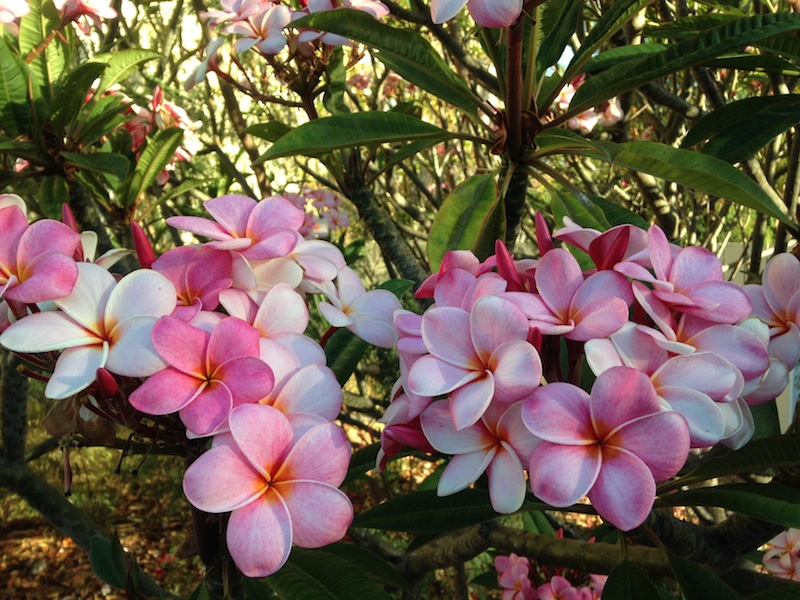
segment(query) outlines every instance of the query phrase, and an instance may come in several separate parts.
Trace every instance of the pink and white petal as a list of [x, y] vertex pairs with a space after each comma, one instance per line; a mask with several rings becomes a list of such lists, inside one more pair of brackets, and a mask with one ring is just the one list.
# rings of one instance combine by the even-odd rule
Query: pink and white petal
[[112, 275], [102, 267], [89, 263], [77, 263], [78, 277], [71, 293], [67, 296], [56, 300], [56, 305], [73, 319], [91, 331], [103, 337], [102, 321], [107, 301], [117, 282]]
[[288, 378], [277, 397], [273, 402], [274, 406], [286, 414], [293, 413], [309, 413], [317, 415], [329, 421], [336, 419], [341, 409], [342, 401], [342, 393], [341, 388], [333, 372], [328, 367], [320, 365], [309, 365], [298, 370]]
[[352, 311], [361, 314], [368, 314], [378, 316], [392, 323], [394, 312], [402, 308], [399, 299], [391, 291], [380, 289], [375, 289], [366, 292], [349, 303]]
[[221, 513], [237, 509], [254, 501], [265, 492], [267, 485], [263, 477], [251, 467], [233, 447], [220, 443], [200, 456], [189, 466], [184, 474], [183, 483], [184, 493], [191, 504], [204, 512]]
[[219, 366], [213, 373], [214, 378], [224, 382], [230, 391], [235, 406], [242, 404], [257, 402], [268, 395], [272, 390], [274, 383], [274, 378], [271, 368], [259, 358], [251, 357], [240, 357], [228, 361]]
[[248, 237], [247, 232], [248, 219], [258, 203], [254, 199], [240, 195], [225, 195], [204, 202], [204, 206], [206, 210], [228, 233], [234, 237]]
[[369, 314], [362, 314], [357, 316], [354, 322], [346, 328], [366, 342], [377, 347], [386, 348], [391, 348], [395, 346], [398, 340], [397, 332], [389, 319], [382, 316]]
[[488, 449], [464, 454], [458, 454], [452, 457], [442, 473], [438, 483], [437, 495], [441, 497], [451, 495], [467, 488], [473, 483], [484, 473], [494, 457], [497, 450], [495, 446]]
[[522, 10], [522, 0], [468, 0], [467, 7], [471, 15], [476, 23], [484, 27], [498, 28], [509, 27], [519, 16]]
[[211, 333], [208, 343], [206, 354], [207, 372], [211, 373], [215, 369], [224, 363], [232, 359], [242, 357], [258, 357], [260, 352], [260, 334], [252, 325], [231, 316], [220, 321]]
[[290, 423], [284, 414], [272, 407], [259, 404], [247, 404], [233, 408], [228, 418], [231, 436], [252, 468], [272, 482], [293, 439], [293, 433]]
[[195, 378], [203, 379], [208, 375], [204, 361], [208, 342], [209, 334], [197, 327], [192, 326], [174, 317], [167, 316], [159, 319], [153, 327], [152, 340], [157, 352], [165, 362], [180, 371]]
[[349, 468], [351, 447], [346, 435], [341, 428], [332, 423], [325, 423], [312, 428], [303, 435], [289, 452], [278, 472], [273, 474], [273, 481], [288, 482], [298, 480], [311, 480], [321, 482], [333, 486], [340, 486]]
[[355, 323], [355, 317], [346, 313], [340, 309], [327, 302], [318, 302], [318, 308], [323, 317], [334, 327], [347, 327]]
[[480, 274], [479, 276], [467, 291], [461, 303], [461, 307], [466, 310], [470, 310], [477, 300], [486, 296], [499, 296], [505, 293], [509, 283], [502, 277], [496, 273], [489, 272]]
[[[703, 282], [685, 289], [684, 293], [700, 308], [683, 308], [682, 311], [716, 323], [734, 324], [749, 316], [751, 309], [751, 303], [748, 295], [741, 287], [734, 283], [725, 281], [718, 282]], [[714, 307], [709, 310], [702, 310], [703, 305]]]
[[549, 252], [540, 260], [535, 273], [535, 280], [539, 294], [550, 309], [562, 318], [566, 316], [574, 296], [584, 281], [583, 273], [576, 259], [566, 250], [557, 248]]
[[614, 344], [610, 339], [590, 339], [584, 345], [584, 351], [587, 362], [593, 373], [597, 375], [610, 368], [620, 366], [628, 366]]
[[786, 388], [789, 382], [789, 378], [790, 372], [785, 363], [773, 357], [770, 361], [770, 367], [758, 385], [756, 389], [745, 396], [745, 400], [749, 406], [757, 406], [778, 397]]
[[542, 365], [540, 357], [534, 346], [523, 340], [511, 340], [501, 345], [492, 353], [487, 365], [494, 375], [495, 383], [494, 399], [499, 402], [512, 402], [523, 399], [529, 395], [539, 386], [542, 374]]
[[464, 305], [464, 299], [471, 286], [475, 283], [476, 277], [469, 271], [459, 268], [452, 268], [440, 274], [433, 293], [433, 297], [437, 307], [443, 307], [447, 306], [469, 310]]
[[765, 347], [757, 335], [743, 327], [728, 325], [716, 325], [701, 331], [684, 342], [695, 347], [699, 351], [707, 351], [714, 352], [724, 357], [740, 370], [745, 380], [750, 380], [756, 377], [760, 377], [769, 367], [769, 356]]
[[129, 377], [148, 377], [167, 367], [166, 363], [157, 353], [152, 341], [152, 331], [157, 319], [151, 316], [138, 316], [121, 321], [109, 334], [109, 353], [106, 368], [113, 373]]
[[76, 263], [72, 257], [59, 253], [51, 252], [38, 256], [25, 266], [23, 272], [19, 274], [21, 280], [3, 294], [7, 299], [29, 304], [58, 299], [70, 294], [74, 287], [78, 274]]
[[301, 480], [289, 482], [275, 482], [274, 490], [281, 495], [288, 508], [292, 523], [293, 542], [301, 548], [318, 548], [341, 540], [345, 535], [353, 519], [354, 513], [350, 499], [340, 490], [330, 485], [316, 481]]
[[495, 427], [495, 431], [497, 438], [507, 443], [515, 452], [524, 465], [529, 464], [532, 453], [541, 441], [540, 439], [531, 433], [522, 420], [522, 410], [523, 402], [518, 402], [511, 405], [500, 417]]
[[763, 292], [768, 303], [774, 312], [780, 314], [781, 309], [788, 307], [793, 297], [797, 292], [800, 279], [800, 261], [793, 255], [789, 253], [783, 253], [775, 256], [768, 262], [763, 275]]
[[542, 501], [556, 507], [566, 507], [575, 503], [587, 494], [595, 483], [602, 464], [601, 452], [597, 444], [586, 446], [571, 446], [542, 442], [532, 454], [529, 470], [530, 483], [533, 494]]
[[325, 365], [326, 361], [324, 351], [315, 340], [303, 335], [286, 333], [278, 335], [270, 339], [260, 339], [260, 358], [272, 367], [277, 382], [281, 380], [284, 375], [294, 369], [313, 364], [320, 365]]
[[787, 332], [772, 338], [769, 343], [768, 348], [770, 355], [774, 357], [788, 365], [796, 365], [800, 357], [800, 329], [797, 324], [790, 322], [787, 325]]
[[608, 370], [599, 375], [592, 386], [590, 406], [594, 429], [601, 440], [618, 427], [636, 418], [660, 411], [660, 404], [654, 386], [647, 376], [634, 369], [627, 367], [617, 367]]
[[0, 336], [0, 344], [15, 352], [34, 353], [46, 352], [73, 347], [101, 344], [104, 340], [88, 330], [60, 311], [48, 311], [28, 315], [24, 318], [11, 324]]
[[186, 287], [186, 271], [189, 263], [199, 250], [196, 246], [183, 245], [169, 250], [156, 259], [151, 265], [151, 269], [160, 273], [169, 279], [178, 288], [182, 290]]
[[232, 238], [231, 234], [219, 224], [209, 219], [198, 217], [177, 216], [177, 217], [168, 217], [167, 222], [171, 227], [216, 240], [228, 240]]
[[632, 289], [635, 297], [640, 306], [644, 309], [648, 316], [653, 319], [654, 323], [668, 340], [675, 340], [677, 326], [677, 322], [668, 306], [661, 300], [656, 295], [653, 291], [640, 282], [632, 282]]
[[466, 369], [473, 369], [482, 367], [469, 334], [470, 328], [470, 313], [457, 308], [447, 307], [428, 309], [423, 316], [422, 327], [422, 337], [431, 354], [452, 365]]
[[723, 282], [722, 267], [718, 257], [707, 249], [697, 246], [683, 248], [678, 254], [673, 263], [669, 279], [675, 286], [677, 290], [682, 290], [703, 282]]
[[49, 253], [59, 253], [71, 258], [80, 243], [80, 235], [63, 223], [50, 219], [43, 219], [30, 225], [19, 238], [16, 256], [17, 265], [21, 267], [30, 263], [41, 255]]
[[221, 281], [230, 281], [233, 260], [230, 252], [219, 250], [209, 246], [202, 246], [186, 267], [186, 283], [189, 290], [197, 291], [200, 296], [200, 290], [213, 286]]
[[58, 400], [67, 398], [85, 389], [95, 381], [97, 369], [105, 365], [108, 349], [106, 344], [68, 348], [61, 353], [56, 364], [55, 370], [49, 380], [45, 389], [45, 397]]
[[473, 425], [460, 430], [456, 430], [450, 411], [450, 402], [446, 400], [434, 401], [420, 416], [422, 430], [429, 442], [436, 450], [445, 454], [455, 455], [486, 451], [497, 443], [497, 439], [480, 420]]
[[488, 370], [483, 376], [456, 389], [450, 395], [450, 411], [456, 429], [461, 430], [474, 424], [478, 421], [488, 408], [494, 396], [494, 378]]
[[603, 449], [602, 467], [592, 488], [587, 495], [601, 517], [610, 522], [623, 531], [630, 531], [643, 523], [653, 506], [656, 489], [652, 474], [645, 463], [631, 453], [623, 449], [609, 447]]
[[693, 354], [674, 356], [668, 360], [652, 374], [652, 380], [657, 389], [665, 387], [682, 387], [691, 388], [707, 395], [714, 400], [721, 401], [727, 396], [736, 385], [740, 378], [738, 371], [732, 363], [718, 354], [711, 352], [697, 352]]
[[522, 506], [525, 496], [526, 483], [524, 467], [514, 450], [503, 442], [498, 448], [494, 457], [486, 469], [488, 480], [491, 504], [495, 511], [502, 514], [510, 514], [516, 512]]
[[110, 331], [116, 324], [132, 317], [141, 316], [159, 317], [170, 314], [175, 309], [177, 293], [174, 284], [162, 274], [150, 269], [141, 269], [131, 273], [120, 280], [109, 296], [105, 312], [105, 325], [106, 331]]
[[288, 559], [292, 543], [292, 523], [290, 514], [280, 494], [270, 490], [257, 500], [232, 512], [227, 527], [226, 539], [229, 552], [237, 567], [245, 576], [256, 578], [261, 578], [272, 574], [280, 569]]
[[291, 255], [301, 266], [305, 272], [305, 278], [317, 281], [332, 281], [337, 278], [339, 271], [346, 266], [342, 252], [334, 245], [322, 240], [305, 240], [301, 238]]
[[611, 335], [617, 331], [628, 321], [629, 311], [628, 306], [622, 299], [613, 297], [606, 299], [597, 299], [585, 305], [578, 307], [576, 311], [570, 311], [571, 320], [575, 323], [575, 328], [564, 336], [568, 339], [578, 341], [587, 341], [594, 338], [601, 338]]
[[646, 464], [656, 481], [664, 481], [675, 475], [685, 463], [689, 452], [689, 430], [684, 417], [676, 412], [664, 411], [633, 420], [619, 428], [616, 432], [603, 441], [603, 448], [614, 447], [622, 448], [634, 455]]
[[531, 397], [523, 401], [522, 409], [522, 420], [526, 427], [536, 436], [547, 441], [560, 444], [579, 445], [595, 444], [598, 438], [591, 425], [590, 404], [589, 395], [579, 387], [564, 382], [556, 382], [537, 388]]
[[422, 357], [411, 366], [407, 378], [407, 383], [410, 391], [416, 395], [431, 397], [447, 393], [479, 378], [484, 375], [484, 371], [471, 370], [456, 366], [430, 355]]
[[671, 409], [683, 416], [688, 424], [690, 437], [690, 447], [695, 448], [705, 448], [716, 444], [725, 437], [726, 424], [723, 412], [719, 404], [715, 402], [707, 395], [697, 390], [686, 387], [662, 387], [658, 389], [659, 396], [665, 400]]
[[176, 412], [190, 403], [201, 390], [201, 381], [173, 368], [168, 368], [151, 376], [135, 390], [130, 395], [128, 400], [133, 407], [146, 414], [157, 415], [164, 415]]
[[228, 314], [230, 316], [238, 318], [248, 323], [253, 323], [259, 307], [244, 290], [232, 288], [222, 290], [219, 294], [219, 299], [220, 303]]
[[309, 316], [308, 309], [302, 297], [286, 283], [279, 283], [268, 292], [261, 304], [255, 316], [251, 321], [256, 328], [260, 330], [262, 337], [268, 337], [281, 333], [292, 333], [303, 334], [308, 324]]
[[491, 355], [502, 345], [512, 340], [526, 340], [528, 333], [528, 321], [524, 313], [512, 301], [496, 296], [489, 296], [478, 299], [469, 314], [469, 325], [472, 344], [483, 364], [489, 363]]
[[[253, 209], [249, 216], [247, 223], [247, 230], [250, 237], [254, 237], [265, 230], [276, 227], [292, 229], [297, 231], [302, 227], [304, 220], [304, 211], [294, 205], [284, 197], [278, 196], [263, 198]], [[279, 11], [271, 11], [270, 18], [274, 18], [272, 15], [285, 17], [285, 7], [281, 6]]]
[[431, 0], [430, 6], [432, 22], [436, 24], [440, 24], [453, 18], [466, 4], [466, 0]]
[[224, 423], [233, 407], [232, 394], [225, 384], [219, 381], [211, 381], [185, 406], [178, 411], [181, 419], [188, 429], [201, 436], [208, 435], [215, 431]]
[[349, 306], [366, 293], [366, 290], [357, 273], [349, 267], [345, 267], [338, 272], [337, 281], [338, 297], [345, 306]]
[[621, 299], [629, 307], [633, 302], [634, 298], [630, 283], [623, 275], [611, 270], [605, 270], [590, 275], [578, 289], [571, 303], [572, 307], [580, 307], [594, 302], [601, 299], [616, 298]]
[[653, 224], [648, 230], [648, 248], [650, 261], [657, 279], [663, 281], [668, 281], [670, 275], [673, 259], [672, 249], [666, 236], [662, 229]]
[[10, 270], [16, 271], [17, 261], [17, 251], [20, 239], [25, 232], [29, 227], [26, 215], [22, 207], [9, 205], [0, 208], [0, 230], [3, 231], [3, 242], [0, 246], [0, 264]]
[[[259, 239], [254, 242], [250, 247], [242, 251], [243, 255], [249, 260], [253, 261], [266, 260], [288, 256], [296, 246], [298, 241], [298, 234], [295, 230], [283, 228], [271, 228], [261, 233]], [[281, 45], [286, 45], [284, 41]]]

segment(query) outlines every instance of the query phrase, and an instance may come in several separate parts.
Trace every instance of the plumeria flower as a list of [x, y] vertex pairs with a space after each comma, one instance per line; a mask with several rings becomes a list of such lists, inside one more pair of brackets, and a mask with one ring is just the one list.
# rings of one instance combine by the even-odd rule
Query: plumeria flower
[[80, 236], [63, 223], [46, 218], [29, 225], [25, 213], [15, 198], [6, 197], [0, 209], [0, 231], [4, 232], [0, 240], [0, 298], [28, 304], [42, 302], [65, 296], [73, 289], [78, 273], [73, 256], [80, 243]]
[[431, 18], [434, 23], [439, 24], [452, 19], [465, 5], [476, 23], [482, 26], [496, 28], [507, 27], [516, 21], [522, 11], [522, 0], [431, 0]]
[[550, 581], [537, 588], [538, 600], [582, 600], [581, 590], [575, 587], [564, 577], [556, 575], [552, 577]]
[[432, 308], [424, 313], [421, 330], [422, 338], [430, 354], [419, 358], [409, 370], [406, 387], [416, 395], [432, 397], [449, 393], [451, 413], [456, 430], [460, 430], [477, 422], [493, 400], [506, 403], [518, 401], [527, 396], [538, 387], [542, 372], [541, 360], [537, 351], [527, 340], [528, 330], [527, 319], [521, 310], [511, 301], [495, 296], [488, 296], [478, 299], [469, 311], [453, 307]]
[[477, 277], [484, 273], [490, 272], [495, 267], [495, 261], [493, 257], [489, 258], [483, 263], [470, 251], [462, 250], [460, 251], [450, 251], [445, 254], [442, 260], [439, 270], [428, 277], [420, 286], [415, 293], [415, 297], [420, 298], [433, 298], [439, 279], [445, 275], [448, 270], [456, 268], [465, 270]]
[[522, 402], [510, 405], [492, 405], [478, 422], [468, 427], [457, 430], [450, 415], [449, 404], [445, 399], [435, 402], [424, 411], [420, 418], [422, 430], [433, 448], [452, 457], [442, 473], [437, 490], [439, 496], [450, 495], [467, 488], [486, 471], [491, 503], [495, 512], [507, 514], [514, 513], [522, 506], [525, 496], [526, 479], [524, 470], [539, 440], [526, 429], [521, 418]]
[[151, 333], [158, 318], [171, 312], [175, 306], [175, 288], [165, 277], [151, 270], [137, 270], [117, 282], [113, 276], [100, 266], [89, 263], [79, 263], [77, 267], [79, 274], [73, 290], [69, 295], [54, 301], [59, 310], [31, 314], [11, 325], [0, 337], [0, 343], [15, 352], [33, 353], [62, 350], [45, 391], [47, 398], [64, 399], [85, 389], [95, 381], [97, 369], [104, 368], [115, 374], [130, 377], [148, 377], [164, 368], [165, 364], [156, 352], [151, 341]]
[[[565, 226], [555, 231], [552, 236], [566, 242], [588, 254], [592, 259], [599, 270], [609, 269], [619, 262], [630, 260], [646, 251], [648, 241], [646, 232], [639, 228], [632, 225], [619, 225], [602, 232], [594, 229], [582, 227], [567, 217], [563, 217], [563, 221]], [[649, 267], [649, 259], [641, 265]]]
[[393, 325], [393, 313], [402, 307], [397, 297], [391, 291], [378, 289], [367, 292], [357, 273], [348, 267], [344, 267], [337, 276], [337, 295], [327, 294], [328, 302], [320, 302], [318, 308], [325, 319], [334, 327], [344, 327], [365, 341], [378, 347], [389, 348], [397, 343], [397, 334]]
[[274, 381], [271, 369], [259, 358], [259, 336], [257, 331], [246, 323], [233, 317], [224, 318], [215, 325], [210, 333], [168, 315], [158, 321], [152, 331], [153, 346], [158, 354], [168, 366], [149, 378], [128, 397], [131, 405], [145, 414], [164, 415], [177, 412], [189, 431], [196, 436], [208, 435], [223, 427], [230, 411], [235, 405], [256, 402], [270, 392]]
[[683, 417], [675, 412], [662, 412], [655, 389], [646, 375], [628, 367], [614, 367], [599, 374], [589, 394], [574, 385], [557, 382], [540, 387], [523, 403], [522, 418], [529, 430], [543, 440], [532, 453], [529, 474], [533, 493], [546, 503], [559, 507], [566, 507], [587, 496], [602, 517], [624, 531], [629, 531], [644, 522], [653, 505], [656, 491], [655, 482], [672, 478], [684, 464], [689, 450], [689, 429]]
[[767, 542], [774, 547], [767, 551], [763, 559], [764, 566], [773, 574], [779, 577], [796, 581], [800, 581], [800, 529], [791, 528]]
[[503, 589], [502, 600], [537, 600], [537, 594], [529, 577], [530, 567], [530, 560], [512, 553], [508, 556], [497, 555], [494, 560], [494, 566], [498, 576], [498, 585]]
[[243, 36], [234, 41], [234, 50], [238, 53], [242, 53], [254, 47], [267, 56], [279, 53], [286, 45], [286, 38], [283, 31], [292, 20], [292, 14], [287, 6], [280, 4], [264, 4], [260, 12], [243, 20], [237, 21], [225, 28], [224, 32]]
[[118, 15], [117, 11], [111, 7], [111, 0], [54, 0], [55, 7], [61, 13], [63, 17], [68, 18], [76, 22], [84, 34], [88, 34], [91, 29], [89, 23], [89, 19], [95, 24], [98, 29], [102, 29], [102, 19], [115, 19]]
[[27, 0], [3, 0], [0, 3], [0, 22], [7, 25], [24, 16], [30, 12], [30, 9]]
[[184, 474], [183, 487], [189, 502], [202, 511], [213, 513], [231, 512], [226, 534], [228, 550], [240, 571], [249, 577], [264, 577], [279, 570], [288, 558], [292, 544], [307, 548], [316, 548], [338, 541], [343, 537], [353, 518], [353, 508], [347, 496], [337, 488], [342, 482], [349, 466], [350, 446], [342, 429], [328, 422], [312, 427], [296, 440], [289, 420], [278, 410], [270, 406], [255, 404], [239, 406], [230, 413], [230, 443], [216, 444], [193, 463]]

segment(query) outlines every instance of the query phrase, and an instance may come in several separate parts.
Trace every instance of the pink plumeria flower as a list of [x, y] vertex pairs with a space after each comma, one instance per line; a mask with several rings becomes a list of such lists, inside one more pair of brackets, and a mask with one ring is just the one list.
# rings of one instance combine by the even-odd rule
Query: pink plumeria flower
[[260, 12], [266, 7], [274, 5], [274, 3], [268, 0], [221, 0], [222, 10], [213, 10], [205, 12], [200, 16], [209, 19], [209, 26], [216, 27], [229, 21], [245, 20], [254, 15]]
[[232, 250], [240, 253], [249, 260], [263, 260], [285, 256], [295, 248], [300, 238], [297, 230], [303, 225], [304, 213], [285, 199], [278, 197], [267, 198], [259, 202], [245, 196], [235, 195], [226, 195], [206, 201], [203, 205], [215, 220], [196, 217], [171, 217], [166, 220], [170, 226], [213, 239], [208, 245], [219, 250]]
[[341, 539], [352, 521], [353, 511], [349, 498], [337, 488], [345, 477], [349, 465], [350, 446], [343, 431], [333, 424], [318, 424], [296, 439], [289, 421], [279, 410], [269, 406], [255, 404], [239, 406], [230, 413], [230, 443], [215, 445], [192, 464], [184, 474], [183, 487], [189, 502], [202, 511], [213, 513], [231, 512], [226, 534], [228, 550], [240, 571], [249, 577], [264, 577], [279, 570], [288, 558], [292, 544], [307, 548], [321, 547]]
[[260, 12], [243, 20], [237, 21], [225, 28], [224, 32], [242, 36], [234, 42], [234, 50], [238, 53], [242, 53], [254, 47], [267, 56], [279, 53], [286, 45], [286, 38], [283, 31], [292, 20], [292, 14], [287, 6], [279, 4], [264, 4]]
[[749, 296], [753, 305], [751, 315], [760, 319], [769, 326], [770, 341], [768, 347], [770, 355], [782, 361], [790, 368], [796, 365], [800, 359], [800, 262], [793, 254], [783, 253], [773, 257], [768, 261], [763, 274], [762, 285], [746, 285], [745, 290]]
[[433, 298], [435, 289], [439, 280], [449, 270], [455, 268], [462, 269], [467, 271], [476, 277], [484, 273], [489, 272], [494, 268], [495, 264], [493, 257], [482, 263], [479, 260], [471, 251], [461, 250], [463, 251], [450, 251], [445, 254], [442, 260], [439, 270], [428, 277], [420, 286], [415, 293], [415, 297], [420, 298]]
[[[346, 8], [359, 10], [371, 15], [374, 19], [380, 19], [388, 15], [390, 11], [382, 2], [375, 0], [308, 0], [304, 9], [294, 14], [293, 21], [310, 14], [329, 11], [339, 8]], [[318, 39], [322, 43], [330, 46], [347, 45], [351, 43], [349, 39], [339, 35], [311, 29], [303, 29], [299, 34], [297, 40], [302, 43], [307, 43]]]
[[529, 577], [530, 563], [528, 558], [512, 553], [508, 556], [495, 556], [494, 565], [498, 575], [498, 585], [503, 589], [502, 600], [537, 600], [538, 596]]
[[542, 257], [537, 266], [534, 278], [538, 293], [510, 292], [503, 295], [518, 305], [526, 313], [531, 329], [537, 329], [544, 335], [562, 335], [567, 339], [579, 341], [605, 337], [619, 329], [628, 319], [629, 307], [633, 300], [629, 282], [621, 275], [613, 271], [606, 270], [595, 273], [584, 279], [582, 270], [576, 259], [564, 249], [554, 249]]
[[522, 0], [431, 0], [431, 18], [434, 23], [439, 24], [452, 19], [465, 5], [476, 23], [482, 26], [496, 28], [507, 27], [514, 23], [522, 11]]
[[253, 327], [234, 317], [222, 318], [210, 333], [167, 315], [158, 321], [152, 330], [152, 342], [158, 354], [168, 366], [150, 377], [129, 396], [131, 406], [147, 414], [164, 415], [178, 412], [187, 429], [197, 436], [208, 435], [223, 427], [230, 411], [236, 405], [256, 402], [271, 391], [274, 379], [271, 369], [259, 359], [259, 334]]
[[378, 289], [367, 292], [356, 271], [346, 267], [339, 272], [337, 280], [337, 295], [327, 294], [328, 302], [320, 302], [318, 308], [325, 319], [334, 327], [344, 327], [365, 341], [378, 347], [389, 348], [394, 346], [398, 340], [393, 324], [393, 313], [403, 307], [397, 297], [391, 291]]
[[16, 199], [7, 197], [0, 211], [0, 230], [2, 234], [0, 241], [0, 298], [27, 304], [42, 302], [65, 296], [73, 289], [78, 273], [73, 256], [80, 243], [80, 236], [64, 224], [50, 219], [41, 220], [29, 225], [25, 214]]
[[800, 529], [791, 528], [767, 542], [774, 547], [764, 555], [763, 562], [766, 568], [773, 574], [779, 577], [796, 581], [800, 581]]
[[151, 338], [151, 333], [158, 318], [171, 312], [175, 305], [175, 288], [167, 279], [158, 273], [148, 270], [134, 271], [117, 282], [113, 276], [100, 266], [89, 263], [77, 264], [79, 276], [70, 295], [54, 300], [60, 311], [49, 311], [28, 315], [11, 326], [0, 336], [0, 343], [13, 351], [31, 353], [62, 350], [45, 391], [47, 398], [64, 399], [85, 389], [95, 381], [97, 369], [103, 368], [115, 374], [130, 377], [147, 377], [166, 367], [155, 350]]
[[603, 127], [610, 127], [620, 122], [624, 117], [624, 113], [619, 98], [614, 97], [604, 103], [595, 109], [598, 116], [597, 124]]
[[61, 13], [63, 17], [68, 18], [76, 22], [84, 34], [88, 34], [90, 30], [89, 20], [93, 21], [98, 29], [102, 29], [102, 19], [113, 19], [117, 17], [118, 13], [111, 6], [111, 0], [54, 0], [55, 7]]
[[420, 418], [423, 432], [433, 448], [452, 457], [442, 473], [437, 490], [438, 496], [447, 496], [467, 488], [485, 472], [487, 473], [490, 498], [493, 509], [498, 513], [509, 514], [516, 512], [523, 505], [526, 485], [525, 468], [535, 447], [540, 442], [526, 428], [521, 419], [522, 402], [510, 405], [492, 405], [478, 422], [468, 427], [457, 430], [453, 424], [448, 401], [441, 400], [433, 403], [423, 412]]
[[409, 370], [406, 387], [414, 394], [430, 397], [450, 394], [450, 409], [455, 428], [459, 430], [474, 424], [480, 419], [493, 400], [505, 403], [514, 402], [526, 397], [538, 387], [542, 372], [541, 360], [537, 351], [527, 340], [528, 332], [527, 319], [522, 311], [511, 301], [495, 296], [486, 296], [476, 301], [469, 312], [455, 307], [431, 308], [424, 314], [421, 331], [422, 338], [430, 354], [419, 358]]
[[0, 22], [7, 25], [24, 16], [30, 12], [30, 9], [27, 0], [3, 0], [0, 3]]
[[556, 575], [547, 583], [537, 588], [538, 600], [581, 600], [581, 591], [573, 586], [568, 580], [561, 576]]
[[644, 374], [627, 367], [614, 367], [598, 375], [589, 395], [578, 387], [565, 383], [551, 383], [536, 390], [523, 404], [523, 421], [531, 432], [543, 440], [533, 452], [529, 470], [532, 491], [538, 498], [553, 506], [566, 507], [587, 496], [602, 517], [624, 531], [629, 531], [644, 522], [654, 503], [656, 482], [672, 478], [684, 464], [689, 450], [689, 430], [684, 418], [675, 412], [662, 412], [654, 386]]
[[[380, 440], [381, 446], [376, 459], [376, 468], [383, 472], [388, 461], [400, 452], [403, 448], [407, 447], [434, 454], [434, 449], [423, 432], [421, 424], [420, 412], [415, 409], [409, 395], [402, 391], [399, 380], [395, 385], [391, 394], [392, 400], [379, 421], [385, 425], [381, 432]], [[431, 404], [429, 399], [427, 405]]]
[[[553, 233], [554, 238], [565, 241], [590, 255], [599, 270], [609, 269], [619, 262], [630, 260], [646, 251], [648, 241], [646, 231], [632, 225], [620, 225], [603, 232], [589, 228], [582, 227], [567, 217], [563, 217], [564, 226]], [[641, 264], [649, 266], [649, 260]]]

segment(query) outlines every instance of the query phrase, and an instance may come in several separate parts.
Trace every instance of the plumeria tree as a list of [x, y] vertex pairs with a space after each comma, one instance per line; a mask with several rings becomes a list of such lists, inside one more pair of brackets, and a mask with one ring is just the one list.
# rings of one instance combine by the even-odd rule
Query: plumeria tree
[[[49, 433], [68, 445], [106, 445], [182, 458], [182, 490], [191, 512], [191, 544], [207, 572], [191, 597], [415, 597], [429, 595], [423, 579], [438, 569], [453, 569], [447, 595], [466, 598], [481, 585], [507, 598], [795, 598], [799, 592], [797, 389], [789, 384], [800, 357], [800, 261], [790, 251], [798, 237], [797, 42], [800, 18], [789, 5], [515, 0], [287, 2], [244, 0], [169, 5], [0, 0], [0, 344], [3, 348], [1, 480], [90, 553], [97, 575], [132, 597], [167, 596], [116, 540], [26, 466], [26, 377], [43, 383]], [[375, 491], [401, 463], [428, 476], [401, 490]], [[775, 399], [789, 386], [788, 430], [780, 427]], [[743, 247], [731, 265], [718, 257], [732, 240]], [[760, 572], [748, 560], [769, 541]]]

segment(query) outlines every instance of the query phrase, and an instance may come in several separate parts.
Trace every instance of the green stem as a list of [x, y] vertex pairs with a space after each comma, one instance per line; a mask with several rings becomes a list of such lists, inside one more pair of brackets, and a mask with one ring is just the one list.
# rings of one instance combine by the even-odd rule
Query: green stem
[[537, 76], [536, 61], [538, 41], [538, 29], [537, 24], [539, 17], [539, 6], [537, 4], [531, 17], [532, 21], [531, 28], [531, 38], [529, 42], [526, 64], [526, 68], [522, 97], [523, 103], [527, 103], [525, 107], [530, 108], [531, 103], [535, 103], [534, 91], [537, 81]]

